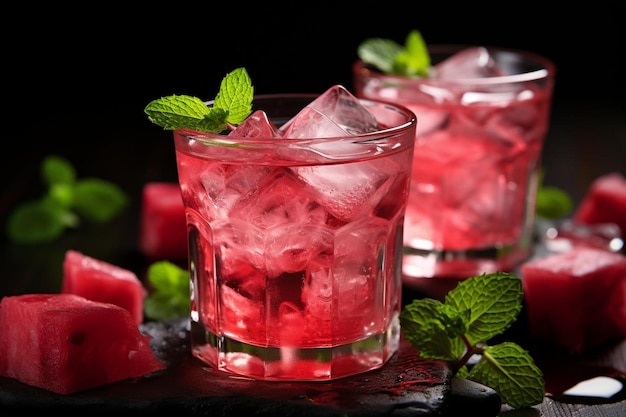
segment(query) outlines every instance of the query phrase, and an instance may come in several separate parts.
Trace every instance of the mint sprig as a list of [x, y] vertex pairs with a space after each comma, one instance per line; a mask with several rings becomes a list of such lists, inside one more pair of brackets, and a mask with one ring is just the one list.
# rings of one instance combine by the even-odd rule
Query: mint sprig
[[536, 197], [535, 212], [537, 216], [547, 219], [557, 219], [565, 217], [571, 213], [573, 209], [573, 202], [568, 193], [561, 189], [553, 186], [548, 186], [544, 185], [545, 172], [542, 168], [539, 173], [538, 189]]
[[148, 281], [151, 287], [151, 292], [144, 300], [144, 313], [146, 317], [155, 320], [164, 320], [188, 316], [190, 311], [190, 291], [189, 286], [190, 276], [188, 270], [180, 267], [168, 261], [159, 261], [150, 265], [147, 272]]
[[254, 90], [249, 76], [245, 68], [237, 68], [224, 77], [212, 106], [208, 106], [199, 98], [187, 95], [172, 95], [151, 101], [144, 110], [150, 121], [162, 127], [166, 130], [173, 130], [186, 128], [194, 130], [212, 133], [219, 133], [226, 130], [231, 126], [240, 125], [251, 113]]
[[9, 215], [6, 227], [7, 236], [15, 243], [31, 244], [49, 242], [59, 238], [69, 228], [77, 228], [83, 219], [91, 222], [102, 223], [108, 222], [120, 214], [128, 205], [129, 198], [124, 191], [116, 185], [108, 181], [96, 178], [78, 178], [73, 165], [65, 158], [55, 155], [49, 155], [43, 159], [40, 169], [43, 183], [47, 185], [47, 192], [38, 199], [17, 205]]
[[[523, 290], [520, 278], [512, 274], [499, 272], [469, 278], [462, 281], [446, 295], [444, 302], [428, 298], [414, 300], [402, 310], [400, 317], [403, 334], [410, 343], [417, 348], [421, 358], [443, 360], [449, 363], [454, 374], [490, 387], [500, 394], [502, 401], [514, 408], [528, 407], [542, 402], [545, 395], [545, 385], [542, 373], [526, 350], [511, 342], [488, 346], [489, 340], [507, 330], [516, 319], [522, 308]], [[469, 366], [467, 361], [476, 356], [480, 358], [476, 364]]]
[[426, 44], [421, 34], [418, 30], [413, 30], [408, 33], [404, 46], [399, 44], [393, 40], [380, 38], [371, 38], [367, 39], [360, 44], [357, 49], [357, 54], [362, 61], [376, 68], [382, 72], [387, 74], [408, 77], [427, 77], [431, 66], [430, 56], [428, 52]]
[[536, 212], [537, 216], [547, 219], [557, 219], [567, 217], [572, 211], [573, 207], [573, 203], [570, 196], [562, 189], [552, 186], [543, 186], [538, 189], [536, 201]]

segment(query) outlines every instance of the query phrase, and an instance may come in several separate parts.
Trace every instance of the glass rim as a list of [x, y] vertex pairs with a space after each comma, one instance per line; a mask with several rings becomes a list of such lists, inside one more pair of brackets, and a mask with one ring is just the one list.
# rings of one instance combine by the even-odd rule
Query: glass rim
[[538, 65], [538, 69], [517, 74], [511, 74], [489, 77], [467, 78], [462, 78], [451, 80], [441, 80], [417, 77], [411, 78], [398, 75], [386, 74], [367, 64], [359, 58], [353, 63], [353, 73], [362, 76], [395, 80], [405, 83], [408, 82], [459, 85], [481, 85], [504, 84], [515, 84], [550, 79], [555, 77], [556, 71], [556, 66], [552, 60], [540, 54], [533, 52], [521, 49], [484, 45], [454, 44], [435, 44], [426, 46], [432, 58], [432, 54], [450, 54], [465, 48], [478, 47], [483, 47], [489, 51], [511, 54], [516, 56], [521, 57], [530, 62], [534, 62]]
[[[417, 116], [410, 110], [402, 104], [388, 102], [383, 100], [357, 97], [358, 101], [368, 106], [382, 106], [390, 111], [394, 111], [402, 115], [405, 121], [397, 125], [370, 132], [353, 135], [348, 134], [339, 136], [331, 136], [311, 138], [304, 138], [256, 137], [252, 138], [231, 136], [221, 133], [204, 132], [188, 128], [174, 129], [175, 133], [191, 140], [218, 141], [225, 144], [229, 143], [264, 144], [276, 144], [282, 142], [296, 143], [300, 144], [313, 143], [321, 141], [349, 141], [353, 143], [365, 143], [378, 141], [401, 134], [412, 127], [417, 125]], [[253, 110], [263, 110], [262, 106], [255, 109], [255, 103], [266, 100], [305, 100], [309, 102], [322, 95], [318, 93], [272, 93], [270, 94], [258, 94], [253, 97]], [[204, 102], [209, 106], [213, 104], [214, 100]]]

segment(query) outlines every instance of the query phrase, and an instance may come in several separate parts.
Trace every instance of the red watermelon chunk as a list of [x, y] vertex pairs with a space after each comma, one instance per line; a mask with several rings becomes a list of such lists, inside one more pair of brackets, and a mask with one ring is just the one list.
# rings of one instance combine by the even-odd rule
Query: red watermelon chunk
[[626, 179], [621, 173], [613, 172], [599, 177], [593, 182], [582, 201], [571, 218], [577, 223], [586, 224], [613, 223], [618, 225], [621, 231], [622, 236], [626, 236]]
[[626, 256], [600, 249], [580, 247], [567, 252], [555, 254], [523, 264], [521, 268], [530, 334], [539, 339], [551, 342], [574, 354], [578, 354], [626, 337]]
[[62, 293], [67, 293], [79, 295], [90, 300], [115, 304], [128, 310], [137, 324], [143, 323], [143, 299], [148, 293], [139, 278], [131, 271], [109, 263], [88, 256], [73, 250], [67, 250], [65, 257], [63, 267]]
[[4, 297], [0, 302], [0, 375], [18, 380], [26, 384], [49, 390], [59, 394], [68, 394], [89, 389], [106, 384], [147, 375], [165, 369], [165, 365], [157, 359], [150, 347], [150, 337], [141, 333], [135, 321], [127, 310], [116, 305], [92, 301], [74, 294], [28, 294]]
[[142, 203], [140, 225], [139, 250], [148, 258], [154, 260], [168, 259], [172, 261], [187, 260], [187, 240], [186, 217], [179, 185], [176, 183], [152, 182], [144, 185], [142, 197]]

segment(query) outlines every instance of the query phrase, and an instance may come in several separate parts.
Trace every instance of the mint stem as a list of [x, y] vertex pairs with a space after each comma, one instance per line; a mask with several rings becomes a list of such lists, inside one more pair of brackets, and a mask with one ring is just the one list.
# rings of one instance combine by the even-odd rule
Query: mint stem
[[465, 335], [463, 334], [460, 336], [466, 347], [464, 355], [454, 364], [453, 369], [453, 373], [456, 374], [469, 360], [474, 354], [481, 354], [484, 350], [483, 348], [475, 345], [472, 345]]

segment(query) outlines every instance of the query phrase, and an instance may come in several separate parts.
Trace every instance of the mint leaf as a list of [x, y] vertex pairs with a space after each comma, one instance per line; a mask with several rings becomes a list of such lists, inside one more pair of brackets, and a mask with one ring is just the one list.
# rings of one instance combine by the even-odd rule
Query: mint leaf
[[541, 169], [539, 172], [538, 188], [536, 196], [535, 214], [546, 219], [557, 219], [565, 217], [570, 214], [573, 208], [573, 202], [569, 195], [563, 190], [556, 187], [546, 186], [543, 184], [545, 176], [545, 170]]
[[536, 201], [536, 215], [548, 219], [556, 219], [563, 218], [570, 214], [573, 208], [573, 203], [569, 195], [563, 190], [556, 187], [543, 186], [538, 189]]
[[42, 198], [42, 199], [24, 203], [17, 206], [10, 214], [7, 221], [7, 234], [10, 239], [16, 243], [29, 244], [47, 242], [53, 241], [62, 235], [63, 231], [68, 227], [75, 227], [79, 222], [77, 216], [52, 200], [48, 198]]
[[462, 355], [464, 350], [463, 342], [458, 338], [449, 336], [449, 327], [456, 327], [460, 325], [454, 318], [450, 318], [446, 313], [441, 302], [428, 298], [414, 300], [403, 309], [400, 316], [401, 327], [407, 340], [414, 345], [419, 347], [421, 355], [428, 358], [449, 361], [458, 361]]
[[42, 182], [48, 186], [48, 198], [55, 202], [66, 209], [70, 209], [74, 202], [74, 185], [76, 181], [76, 173], [72, 164], [66, 159], [57, 155], [49, 155], [44, 158], [40, 167]]
[[154, 290], [144, 299], [144, 314], [154, 320], [164, 320], [181, 317], [188, 316], [190, 311], [190, 296], [189, 281], [190, 277], [188, 271], [168, 261], [159, 261], [150, 265], [147, 272], [148, 280]]
[[185, 126], [190, 129], [207, 132], [215, 132], [215, 133], [224, 131], [227, 127], [226, 122], [227, 122], [228, 112], [222, 109], [218, 108], [210, 108], [210, 113], [201, 121], [194, 125], [188, 124], [190, 125]]
[[147, 105], [144, 110], [150, 121], [162, 127], [166, 130], [189, 129], [206, 132], [219, 133], [227, 129], [229, 125], [237, 125], [242, 123], [252, 111], [252, 103], [254, 91], [250, 78], [245, 68], [237, 68], [225, 76], [221, 83], [219, 91], [212, 106], [207, 106], [203, 101], [196, 97], [185, 95], [173, 95], [154, 100]]
[[465, 334], [470, 343], [475, 344], [485, 342], [509, 328], [516, 319], [521, 310], [523, 298], [522, 282], [519, 277], [506, 273], [500, 272], [460, 281], [458, 285], [445, 296], [445, 304], [460, 312], [469, 312], [468, 330]]
[[519, 408], [537, 404], [542, 402], [545, 395], [545, 386], [542, 372], [534, 363], [528, 352], [516, 344], [510, 342], [506, 342], [495, 346], [488, 347], [484, 350], [482, 359], [471, 369], [467, 378], [474, 381], [490, 387], [498, 392], [501, 397], [502, 401], [514, 408]]
[[408, 34], [405, 44], [405, 48], [395, 57], [393, 65], [395, 74], [411, 77], [427, 77], [431, 64], [430, 57], [425, 43], [420, 32], [415, 29]]
[[357, 53], [360, 59], [365, 63], [377, 68], [382, 72], [388, 74], [394, 74], [394, 63], [396, 56], [402, 52], [403, 48], [401, 45], [390, 39], [372, 38], [364, 41], [358, 46]]
[[363, 62], [376, 68], [380, 71], [386, 74], [407, 77], [427, 77], [431, 66], [430, 56], [425, 42], [420, 32], [416, 30], [411, 30], [407, 36], [404, 47], [394, 41], [389, 39], [375, 38], [369, 38], [362, 42], [357, 48], [357, 54]]
[[251, 112], [254, 89], [251, 83], [251, 80], [247, 72], [244, 68], [239, 68], [234, 70], [223, 79], [221, 83], [220, 89], [214, 101], [214, 108], [225, 110], [227, 114], [226, 121], [233, 125], [239, 125], [246, 119]]
[[118, 215], [128, 204], [128, 199], [125, 193], [118, 187], [114, 184], [108, 181], [95, 178], [90, 178], [77, 181], [74, 188], [74, 203], [73, 207], [80, 216], [90, 221], [101, 223], [109, 221]]
[[211, 112], [209, 108], [203, 101], [195, 97], [184, 95], [173, 95], [150, 102], [144, 110], [150, 121], [162, 127], [166, 130], [172, 130], [184, 127], [194, 127], [202, 123], [203, 119], [209, 116]]
[[[403, 308], [400, 315], [401, 328], [405, 338], [417, 349], [421, 358], [446, 360], [456, 376], [470, 379], [492, 388], [499, 393], [503, 401], [516, 408], [534, 405], [544, 400], [545, 388], [542, 374], [526, 351], [514, 343], [508, 342], [493, 346], [486, 344], [491, 338], [509, 328], [521, 311], [523, 299], [523, 290], [521, 279], [510, 273], [496, 272], [466, 279], [458, 283], [456, 287], [448, 292], [443, 303], [429, 298], [414, 300]], [[469, 358], [480, 357], [476, 364], [468, 365]]]
[[48, 191], [47, 198], [53, 201], [60, 206], [64, 208], [69, 210], [74, 204], [74, 185], [60, 182], [58, 183], [50, 184]]
[[44, 185], [52, 186], [58, 184], [73, 184], [76, 179], [76, 173], [72, 164], [66, 159], [57, 155], [49, 155], [44, 158], [41, 164], [41, 174]]

